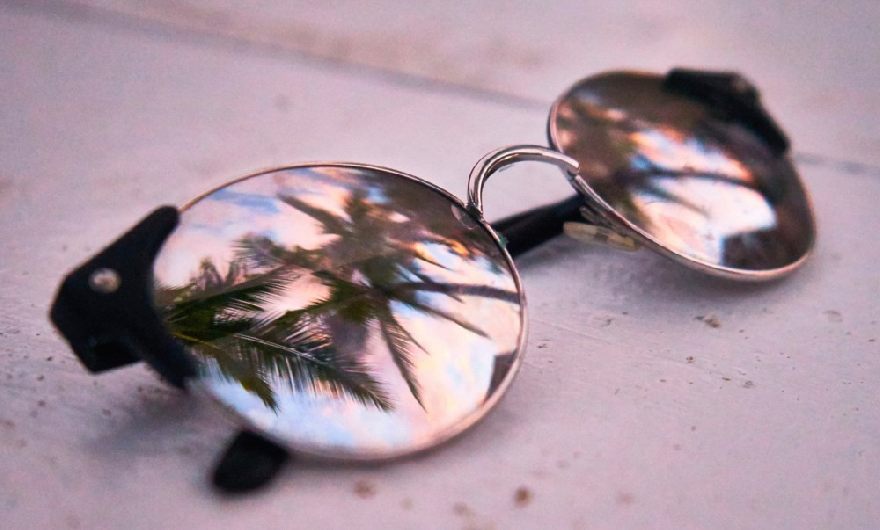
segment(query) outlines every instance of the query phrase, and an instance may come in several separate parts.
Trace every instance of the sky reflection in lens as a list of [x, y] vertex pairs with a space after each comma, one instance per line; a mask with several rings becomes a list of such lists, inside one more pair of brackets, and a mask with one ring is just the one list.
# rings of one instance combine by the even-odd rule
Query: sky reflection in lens
[[184, 211], [180, 225], [168, 240], [155, 264], [156, 302], [170, 330], [200, 359], [202, 379], [212, 394], [260, 428], [300, 449], [332, 456], [370, 458], [397, 455], [429, 446], [469, 424], [501, 391], [514, 371], [522, 325], [520, 295], [511, 269], [494, 239], [458, 206], [443, 194], [409, 178], [375, 168], [326, 165], [284, 169], [249, 177], [203, 197]]

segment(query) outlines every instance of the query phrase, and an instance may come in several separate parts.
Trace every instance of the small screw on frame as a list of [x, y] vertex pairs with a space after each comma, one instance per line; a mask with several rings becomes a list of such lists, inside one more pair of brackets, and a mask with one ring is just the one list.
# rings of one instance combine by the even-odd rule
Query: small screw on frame
[[96, 269], [89, 277], [89, 284], [92, 290], [102, 293], [108, 294], [117, 291], [120, 285], [121, 281], [119, 274], [114, 269], [108, 268]]

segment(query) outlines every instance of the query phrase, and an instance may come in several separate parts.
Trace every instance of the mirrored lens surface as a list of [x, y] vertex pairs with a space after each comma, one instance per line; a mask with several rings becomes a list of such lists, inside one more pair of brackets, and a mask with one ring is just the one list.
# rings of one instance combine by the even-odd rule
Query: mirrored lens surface
[[200, 361], [200, 376], [208, 392], [259, 429], [295, 449], [331, 457], [370, 459], [396, 456], [427, 448], [455, 434], [477, 420], [500, 397], [518, 366], [524, 316], [520, 288], [510, 262], [492, 235], [446, 194], [412, 178], [386, 169], [348, 165], [315, 165], [277, 170], [245, 178], [208, 194], [184, 209], [180, 224], [161, 251], [155, 265], [156, 303], [173, 335], [188, 346]]
[[716, 118], [702, 102], [664, 89], [662, 76], [622, 72], [599, 75], [579, 82], [554, 104], [549, 126], [551, 141], [556, 148], [580, 162], [582, 179], [626, 224], [678, 260], [692, 265], [757, 275], [793, 266], [807, 255], [814, 239], [814, 225], [810, 204], [797, 174], [788, 157], [774, 154], [754, 133], [737, 123]]

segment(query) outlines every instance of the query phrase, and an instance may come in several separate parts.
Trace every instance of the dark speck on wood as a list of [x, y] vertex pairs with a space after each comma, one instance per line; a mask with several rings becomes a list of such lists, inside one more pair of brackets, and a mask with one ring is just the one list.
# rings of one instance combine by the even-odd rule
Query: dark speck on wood
[[622, 505], [629, 505], [633, 504], [635, 500], [634, 496], [630, 493], [626, 492], [619, 492], [616, 497], [617, 504]]
[[362, 480], [355, 483], [354, 488], [354, 493], [359, 497], [364, 499], [373, 497], [376, 492], [375, 486], [371, 483], [367, 481]]
[[526, 486], [520, 486], [514, 493], [514, 504], [518, 507], [524, 507], [528, 505], [531, 501], [533, 496], [532, 492]]
[[703, 322], [707, 325], [713, 328], [719, 328], [721, 325], [721, 323], [717, 316], [712, 315], [706, 316], [701, 315], [694, 318]]

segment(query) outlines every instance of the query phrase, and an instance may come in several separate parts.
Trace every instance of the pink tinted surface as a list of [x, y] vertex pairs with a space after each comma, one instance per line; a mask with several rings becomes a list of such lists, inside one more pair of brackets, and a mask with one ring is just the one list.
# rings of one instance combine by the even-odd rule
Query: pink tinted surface
[[[311, 528], [740, 529], [855, 529], [879, 527], [880, 417], [877, 400], [880, 245], [871, 228], [880, 225], [880, 97], [878, 2], [797, 2], [674, 0], [663, 2], [534, 1], [309, 3], [203, 0], [2, 2], [0, 16], [0, 526], [4, 528]], [[819, 233], [816, 251], [802, 270], [783, 281], [758, 287], [710, 281], [648, 252], [622, 253], [560, 238], [519, 261], [529, 301], [529, 347], [521, 372], [495, 412], [461, 438], [421, 457], [377, 466], [293, 464], [264, 492], [238, 500], [212, 492], [205, 477], [234, 429], [215, 408], [164, 386], [143, 366], [94, 377], [84, 372], [45, 318], [60, 277], [159, 204], [180, 204], [236, 175], [307, 160], [353, 160], [393, 167], [425, 177], [462, 197], [469, 168], [484, 153], [505, 144], [544, 142], [547, 111], [554, 98], [575, 80], [598, 71], [626, 67], [659, 71], [678, 65], [742, 70], [762, 89], [765, 102], [793, 139], [795, 160], [815, 201]], [[556, 170], [526, 165], [495, 177], [486, 190], [490, 219], [568, 195], [571, 189]]]

